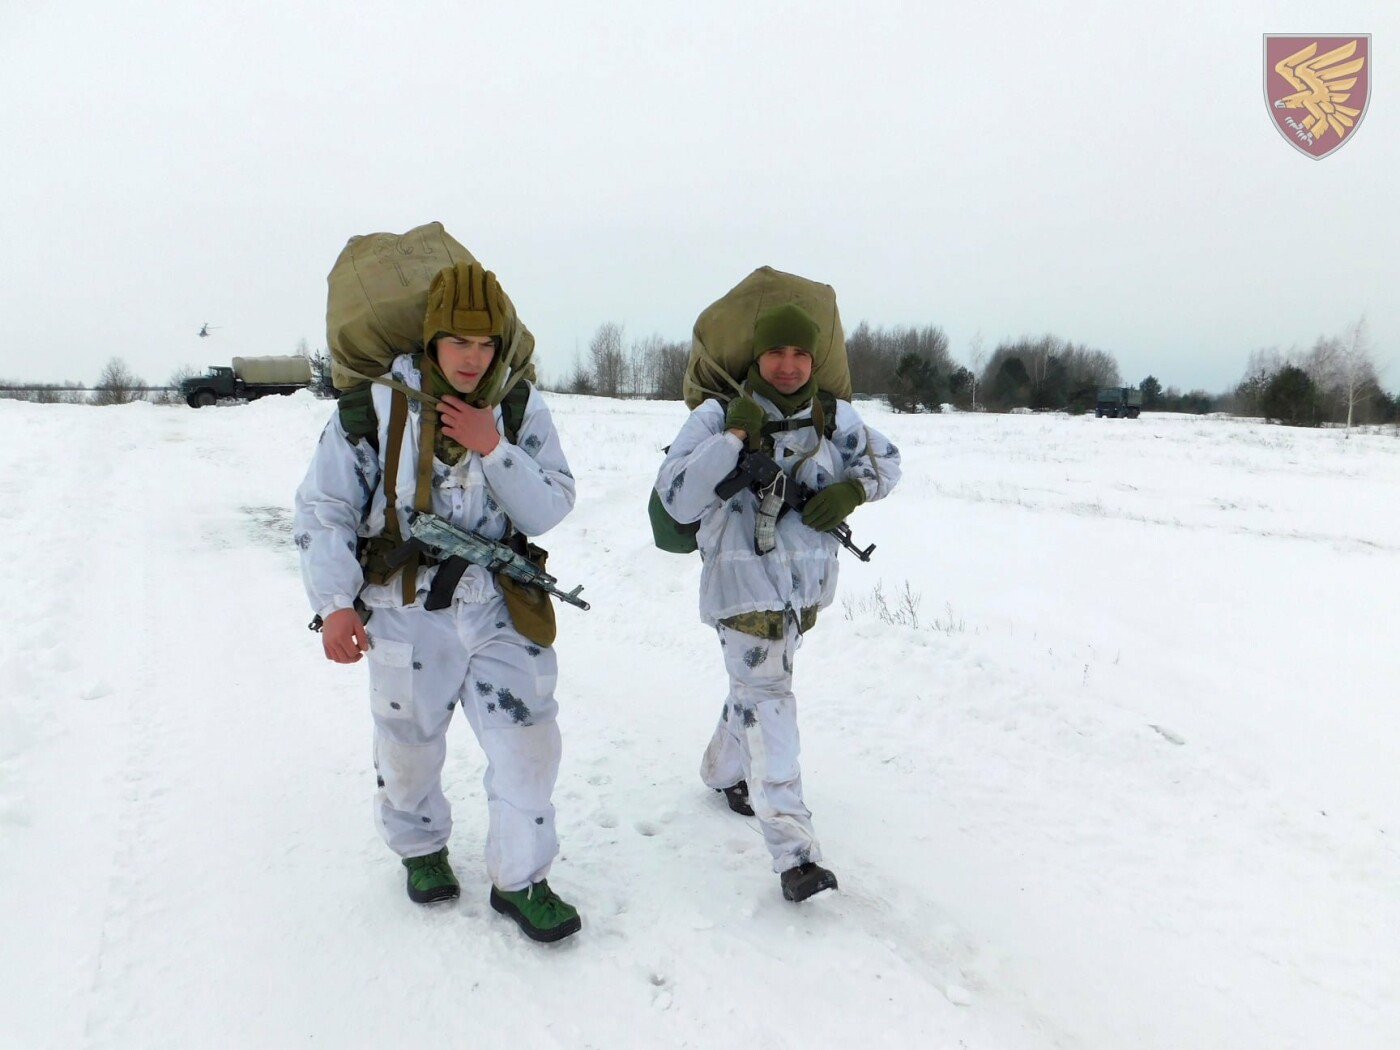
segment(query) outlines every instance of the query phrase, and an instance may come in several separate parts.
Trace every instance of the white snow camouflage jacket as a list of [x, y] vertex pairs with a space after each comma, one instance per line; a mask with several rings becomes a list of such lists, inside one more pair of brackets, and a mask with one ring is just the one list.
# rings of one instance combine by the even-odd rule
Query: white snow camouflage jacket
[[[661, 466], [655, 486], [667, 512], [680, 523], [700, 522], [697, 540], [703, 562], [699, 600], [701, 621], [713, 626], [721, 620], [746, 612], [825, 608], [836, 594], [838, 540], [829, 533], [819, 533], [803, 525], [799, 513], [790, 510], [778, 520], [775, 549], [761, 556], [754, 551], [757, 497], [747, 488], [725, 502], [714, 494], [715, 486], [734, 469], [744, 443], [726, 430], [724, 405], [711, 398], [694, 410], [683, 426]], [[893, 489], [901, 476], [899, 451], [886, 437], [867, 426], [850, 403], [837, 400], [835, 428], [829, 440], [809, 426], [774, 434], [774, 458], [794, 481], [816, 491], [842, 480], [855, 480], [864, 488], [867, 502], [881, 499]], [[773, 421], [784, 418], [773, 404], [757, 393], [749, 393]], [[810, 418], [810, 406], [790, 418]], [[801, 458], [817, 444], [812, 456]]]
[[[379, 454], [366, 440], [350, 443], [337, 412], [331, 416], [295, 498], [294, 536], [301, 553], [302, 577], [312, 608], [323, 617], [338, 609], [351, 607], [358, 594], [368, 607], [401, 605], [402, 587], [397, 577], [382, 585], [366, 585], [356, 555], [357, 539], [383, 533], [386, 503], [382, 483], [392, 389], [376, 383], [373, 396], [379, 428]], [[491, 539], [504, 537], [508, 520], [530, 537], [542, 535], [566, 517], [575, 504], [575, 485], [544, 398], [531, 386], [517, 440], [513, 445], [504, 437], [488, 456], [469, 451], [455, 466], [432, 459], [432, 512]], [[414, 504], [419, 437], [419, 402], [410, 398], [398, 468], [400, 534], [408, 536], [408, 512]], [[493, 599], [498, 593], [489, 573], [474, 564], [463, 575], [454, 594], [456, 600], [477, 603]], [[394, 360], [390, 377], [419, 390], [422, 378], [406, 355]], [[421, 602], [437, 569], [429, 565], [418, 569], [417, 590]], [[503, 433], [500, 407], [495, 410], [498, 431]]]

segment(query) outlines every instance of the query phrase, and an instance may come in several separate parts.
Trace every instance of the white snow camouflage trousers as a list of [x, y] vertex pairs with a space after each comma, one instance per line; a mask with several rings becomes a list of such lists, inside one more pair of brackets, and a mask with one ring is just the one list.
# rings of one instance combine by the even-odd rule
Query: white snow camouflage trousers
[[368, 623], [371, 705], [374, 722], [374, 758], [379, 788], [375, 801], [375, 820], [388, 847], [404, 858], [429, 854], [447, 844], [452, 826], [451, 809], [441, 787], [447, 733], [455, 706], [459, 704], [486, 756], [485, 788], [488, 811], [485, 866], [494, 885], [504, 891], [520, 890], [545, 877], [558, 850], [552, 794], [560, 765], [561, 745], [554, 694], [558, 664], [553, 648], [536, 646], [515, 631], [500, 595], [483, 604], [457, 602], [447, 609], [426, 612], [421, 606], [375, 609]]
[[731, 686], [723, 711], [701, 763], [701, 778], [709, 788], [724, 789], [743, 779], [749, 785], [750, 802], [773, 860], [773, 871], [780, 873], [808, 861], [818, 862], [822, 856], [802, 794], [796, 702], [792, 689], [794, 655], [802, 640], [795, 614], [787, 615], [783, 639], [766, 640], [719, 625], [717, 629]]

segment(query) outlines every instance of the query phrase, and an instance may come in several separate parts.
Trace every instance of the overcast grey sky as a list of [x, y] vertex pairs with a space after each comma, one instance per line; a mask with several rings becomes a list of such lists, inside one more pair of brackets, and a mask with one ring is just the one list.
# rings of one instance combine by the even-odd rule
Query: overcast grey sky
[[[547, 375], [562, 375], [601, 321], [623, 322], [628, 335], [687, 339], [696, 314], [756, 266], [768, 264], [834, 284], [846, 324], [939, 324], [962, 361], [979, 331], [988, 349], [1003, 338], [1050, 333], [1114, 353], [1130, 382], [1152, 372], [1166, 385], [1222, 389], [1237, 381], [1253, 348], [1303, 346], [1366, 315], [1388, 390], [1400, 387], [1400, 117], [1400, 1], [1208, 2], [770, 3], [375, 3], [2, 2], [0, 6], [0, 324], [0, 378], [92, 380], [114, 354], [152, 383], [180, 368], [324, 344], [325, 274], [349, 235], [439, 220], [498, 275], [538, 339], [537, 359]], [[1352, 141], [1320, 162], [1291, 149], [1272, 124], [1263, 94], [1263, 33], [1372, 34], [1371, 104]]]

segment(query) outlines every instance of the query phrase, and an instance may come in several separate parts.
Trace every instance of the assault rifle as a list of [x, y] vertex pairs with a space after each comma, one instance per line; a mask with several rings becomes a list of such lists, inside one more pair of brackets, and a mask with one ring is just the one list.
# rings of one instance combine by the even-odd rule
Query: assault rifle
[[589, 603], [579, 597], [582, 584], [567, 593], [556, 588], [557, 580], [507, 543], [486, 538], [477, 533], [465, 530], [431, 513], [419, 511], [409, 524], [410, 539], [385, 558], [390, 568], [396, 568], [407, 560], [414, 550], [425, 550], [442, 560], [455, 555], [468, 562], [481, 566], [493, 573], [501, 573], [523, 584], [536, 587], [570, 604], [585, 610], [591, 609]]
[[[800, 512], [815, 491], [806, 486], [793, 486], [780, 466], [772, 457], [760, 451], [744, 450], [741, 454], [734, 471], [720, 482], [714, 490], [716, 495], [726, 500], [745, 488], [752, 490], [759, 500], [755, 533], [755, 551], [760, 555], [768, 553], [775, 545], [774, 532], [778, 518], [789, 509]], [[854, 543], [849, 525], [843, 522], [828, 531], [840, 541], [841, 545], [863, 562], [868, 562], [875, 547], [873, 543], [863, 550]]]

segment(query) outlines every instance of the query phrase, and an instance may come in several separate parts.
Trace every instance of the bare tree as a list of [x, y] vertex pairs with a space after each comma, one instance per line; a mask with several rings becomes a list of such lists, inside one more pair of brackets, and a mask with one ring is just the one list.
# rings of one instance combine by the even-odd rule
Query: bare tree
[[140, 388], [146, 385], [144, 381], [133, 373], [122, 358], [113, 357], [105, 364], [91, 398], [91, 404], [101, 406], [126, 404], [142, 399], [144, 395]]
[[978, 411], [977, 392], [977, 382], [986, 360], [986, 352], [982, 334], [980, 330], [974, 334], [970, 344], [969, 359], [971, 378], [971, 406], [973, 411]]
[[176, 369], [169, 378], [166, 384], [169, 389], [156, 393], [152, 400], [154, 404], [167, 405], [183, 404], [183, 395], [180, 389], [183, 382], [199, 374], [197, 370], [186, 364]]
[[1341, 341], [1339, 371], [1342, 395], [1347, 408], [1346, 425], [1346, 435], [1348, 439], [1356, 406], [1374, 396], [1379, 386], [1367, 322], [1364, 316], [1349, 327]]
[[590, 342], [589, 351], [594, 389], [596, 393], [603, 396], [616, 397], [622, 392], [626, 368], [626, 363], [623, 347], [623, 326], [613, 322], [607, 322], [600, 325]]

